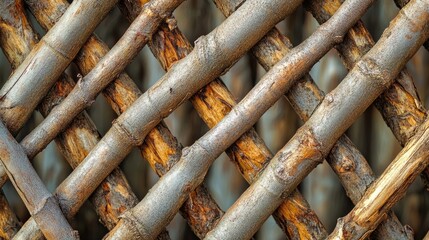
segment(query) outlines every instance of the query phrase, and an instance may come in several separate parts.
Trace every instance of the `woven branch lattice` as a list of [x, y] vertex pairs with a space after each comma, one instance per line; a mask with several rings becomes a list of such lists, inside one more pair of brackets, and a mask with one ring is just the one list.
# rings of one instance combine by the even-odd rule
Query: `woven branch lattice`
[[[360, 19], [371, 6], [374, 0], [282, 0], [213, 0], [215, 4], [226, 18], [224, 22], [192, 45], [180, 30], [172, 13], [184, 0], [119, 1], [109, 0], [75, 0], [70, 4], [65, 0], [5, 0], [0, 3], [0, 44], [14, 71], [0, 91], [0, 159], [1, 186], [10, 180], [32, 216], [23, 226], [1, 193], [0, 237], [8, 239], [74, 239], [80, 236], [69, 223], [88, 198], [93, 204], [102, 224], [110, 231], [105, 239], [170, 239], [165, 228], [177, 212], [181, 213], [196, 236], [209, 239], [250, 239], [271, 214], [289, 239], [359, 239], [369, 237], [380, 239], [414, 239], [413, 230], [399, 221], [391, 209], [405, 194], [410, 185], [420, 174], [424, 180], [429, 179], [429, 142], [427, 113], [418, 95], [411, 76], [404, 66], [423, 44], [428, 49], [429, 25], [429, 0], [396, 1], [400, 11], [376, 43]], [[325, 159], [338, 176], [348, 196], [355, 206], [349, 214], [339, 219], [335, 230], [330, 234], [297, 188], [306, 176]], [[363, 155], [344, 133], [373, 102], [403, 149], [378, 179]], [[305, 123], [281, 150], [273, 155], [253, 126], [282, 95], [287, 98], [298, 115]], [[228, 155], [250, 186], [233, 205], [224, 213], [202, 182], [212, 164], [223, 151]], [[267, 72], [239, 104], [219, 77], [223, 74], [248, 51]], [[49, 192], [29, 162], [53, 140], [74, 170], [57, 188], [53, 194]], [[190, 102], [210, 130], [192, 145], [184, 149], [162, 120], [187, 100]], [[124, 174], [118, 166], [135, 146], [161, 178], [140, 201], [133, 192]], [[124, 70], [146, 44], [167, 72], [156, 84], [143, 93]], [[334, 90], [326, 94], [315, 84], [308, 72], [332, 48], [336, 49], [349, 73]], [[304, 41], [296, 47], [274, 26], [302, 4], [321, 25]], [[116, 4], [132, 24], [111, 50], [92, 32]], [[107, 133], [102, 137], [85, 110], [101, 92], [118, 116]], [[36, 109], [46, 118], [18, 143], [14, 138]], [[48, 33], [40, 39], [29, 23], [26, 8]], [[83, 76], [77, 83], [64, 71], [72, 61]]]

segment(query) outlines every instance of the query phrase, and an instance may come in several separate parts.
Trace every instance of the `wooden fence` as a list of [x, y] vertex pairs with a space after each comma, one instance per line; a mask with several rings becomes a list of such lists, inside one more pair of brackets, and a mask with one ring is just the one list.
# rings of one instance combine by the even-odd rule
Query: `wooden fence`
[[[271, 214], [289, 239], [362, 239], [370, 236], [375, 239], [414, 239], [413, 230], [400, 222], [391, 209], [406, 193], [408, 188], [419, 175], [426, 181], [429, 177], [429, 124], [426, 111], [405, 65], [422, 45], [429, 50], [429, 0], [397, 0], [396, 4], [402, 8], [376, 43], [360, 19], [372, 5], [375, 0], [212, 0], [227, 19], [212, 31], [191, 44], [180, 30], [172, 12], [185, 0], [75, 0], [70, 4], [65, 0], [1, 0], [0, 5], [0, 45], [14, 72], [0, 90], [0, 130], [1, 186], [10, 180], [32, 216], [22, 225], [1, 193], [0, 237], [7, 239], [76, 239], [80, 236], [69, 223], [87, 199], [91, 201], [103, 225], [110, 230], [105, 239], [170, 239], [165, 228], [179, 210], [197, 237], [211, 239], [250, 239]], [[355, 207], [345, 216], [339, 219], [333, 232], [329, 233], [297, 188], [306, 176], [326, 158]], [[364, 156], [344, 133], [373, 102], [403, 148], [381, 175], [376, 177]], [[298, 115], [305, 123], [282, 149], [273, 154], [252, 126], [283, 95], [287, 98]], [[224, 151], [228, 155], [250, 186], [226, 212], [219, 207], [202, 182], [215, 159]], [[183, 148], [162, 120], [186, 101], [190, 102], [210, 130], [190, 146]], [[39, 154], [53, 139], [74, 171], [51, 194], [29, 161]], [[248, 51], [267, 72], [239, 103], [219, 77], [223, 74]], [[141, 200], [136, 197], [119, 165], [135, 146], [161, 178]], [[147, 43], [166, 73], [156, 84], [143, 93], [124, 70]], [[308, 72], [332, 48], [336, 49], [349, 73], [334, 90], [326, 94], [317, 86]], [[275, 26], [302, 4], [321, 25], [304, 41], [295, 47]], [[111, 50], [92, 32], [116, 4], [132, 23]], [[85, 109], [91, 105], [101, 92], [118, 117], [104, 136], [100, 135]], [[15, 137], [37, 108], [45, 119], [18, 143]], [[48, 33], [40, 39], [29, 23], [27, 9]], [[64, 71], [73, 61], [82, 75], [77, 83]]]

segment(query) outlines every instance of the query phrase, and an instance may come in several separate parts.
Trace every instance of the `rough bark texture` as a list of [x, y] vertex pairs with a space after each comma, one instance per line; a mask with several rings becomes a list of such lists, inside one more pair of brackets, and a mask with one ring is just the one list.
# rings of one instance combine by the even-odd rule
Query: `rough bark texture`
[[22, 224], [20, 222], [10, 207], [8, 202], [3, 193], [3, 191], [0, 191], [0, 238], [3, 239], [12, 239], [12, 238], [18, 231]]
[[[217, 125], [208, 132], [205, 136], [201, 138], [192, 146], [186, 149], [180, 162], [154, 186], [150, 192], [133, 210], [133, 216], [139, 215], [139, 221], [144, 227], [140, 230], [151, 229], [145, 231], [150, 231], [154, 229], [149, 219], [168, 219], [182, 201], [187, 192], [201, 182], [207, 170], [211, 163], [216, 157], [236, 140], [248, 129], [253, 125], [266, 109], [277, 100], [290, 85], [291, 81], [287, 77], [293, 76], [294, 80], [310, 68], [311, 61], [308, 61], [308, 56], [315, 56], [315, 61], [323, 55], [323, 51], [317, 52], [317, 54], [310, 50], [311, 55], [307, 49], [306, 59], [305, 63], [309, 64], [308, 66], [292, 67], [285, 69], [296, 71], [291, 75], [278, 70], [285, 65], [280, 66], [267, 80], [263, 81], [267, 85], [254, 89], [254, 96], [259, 96], [259, 99], [252, 98], [246, 98], [238, 105]], [[359, 19], [349, 18], [350, 12], [359, 9], [358, 14], [354, 14], [359, 18], [370, 4], [370, 2], [363, 2], [362, 5], [357, 3], [352, 4], [335, 23], [330, 30], [337, 32], [345, 32], [353, 24], [353, 20], [357, 21]], [[315, 39], [329, 39], [333, 34], [326, 27], [318, 31], [312, 42], [306, 44], [313, 44]], [[255, 3], [250, 1], [244, 3], [239, 9], [226, 20], [227, 21], [235, 18], [237, 13]], [[117, 234], [122, 235], [127, 223], [125, 221], [122, 226], [118, 225], [111, 233], [113, 237]], [[342, 39], [335, 36], [320, 49], [328, 50], [332, 45]], [[171, 197], [161, 205], [159, 202], [161, 192], [168, 192]], [[144, 236], [151, 236], [151, 232], [143, 232]], [[147, 214], [144, 216], [140, 215], [143, 211]], [[179, 65], [181, 61], [172, 68], [173, 69]], [[170, 200], [176, 196], [175, 202]], [[259, 94], [261, 91], [268, 94]], [[299, 57], [305, 57], [301, 53]], [[162, 208], [158, 210], [156, 205]], [[254, 227], [252, 234], [256, 231]], [[182, 179], [180, 183], [177, 179]], [[291, 61], [297, 63], [300, 61]], [[198, 43], [197, 47], [194, 51], [198, 49]], [[173, 184], [173, 179], [176, 179]], [[278, 82], [282, 84], [275, 84]]]
[[[339, 177], [349, 197], [355, 204], [362, 197], [369, 184], [375, 180], [375, 177], [364, 157], [351, 142], [346, 136], [342, 136], [336, 144], [327, 159], [333, 169]], [[295, 84], [294, 84], [286, 96], [302, 120], [306, 121], [323, 99], [324, 94], [314, 83], [310, 75], [307, 74]], [[267, 71], [272, 67], [286, 55], [291, 47], [291, 42], [276, 29], [274, 29], [253, 48], [253, 53], [259, 62]], [[341, 45], [343, 50], [342, 53], [346, 55], [349, 54], [357, 59], [356, 54], [364, 55], [369, 49], [368, 45], [372, 46], [374, 44], [365, 43], [366, 38], [370, 38], [369, 34], [359, 21], [349, 32]], [[387, 219], [377, 231], [377, 237], [381, 239], [406, 239], [412, 237], [412, 233], [408, 232], [400, 223], [396, 217], [392, 213], [392, 218]], [[339, 1], [310, 1], [311, 9], [314, 14], [323, 14], [325, 21], [330, 18], [342, 3]], [[216, 0], [215, 3], [226, 17], [238, 6], [239, 2]]]
[[[149, 162], [154, 170], [161, 176], [170, 169], [179, 158], [181, 154], [181, 146], [163, 123], [161, 123], [149, 133], [140, 149], [142, 154]], [[195, 192], [191, 194], [188, 200], [183, 207], [181, 212], [190, 225], [195, 234], [201, 238], [211, 229], [223, 213], [211, 197], [205, 187], [201, 186]], [[123, 73], [102, 92], [114, 110], [119, 115], [129, 107], [141, 94], [140, 90], [132, 80], [126, 73]], [[108, 47], [103, 43], [93, 34], [83, 47], [75, 60], [76, 63], [84, 75], [88, 74], [108, 51]], [[38, 1], [44, 4], [37, 4], [27, 1], [28, 6], [39, 22], [47, 31], [59, 19], [68, 6], [67, 2], [61, 0], [55, 1], [45, 1]], [[92, 196], [106, 196], [95, 201], [99, 210], [107, 211], [107, 216], [112, 217], [115, 221], [105, 219], [101, 219], [106, 223], [109, 229], [115, 225], [120, 213], [128, 209], [118, 204], [125, 203], [130, 203], [135, 204], [134, 201], [117, 201], [114, 194], [96, 191]], [[112, 188], [111, 184], [107, 185], [102, 183], [101, 189], [107, 190]], [[107, 208], [102, 208], [104, 202], [109, 203]], [[89, 151], [79, 156], [82, 160]], [[27, 226], [23, 229], [30, 229]], [[139, 1], [139, 4], [145, 4]]]
[[[231, 20], [227, 20], [211, 33], [198, 41], [196, 49], [184, 59], [175, 64], [162, 80], [143, 95], [125, 112], [118, 118], [111, 129], [86, 159], [58, 188], [64, 205], [68, 205], [71, 209], [65, 208], [66, 212], [78, 208], [93, 189], [93, 185], [98, 184], [122, 159], [130, 150], [132, 145], [138, 145], [142, 143], [147, 132], [155, 126], [161, 119], [167, 115], [185, 99], [190, 97], [195, 92], [221, 73], [262, 37], [270, 28], [288, 13], [290, 13], [299, 2], [286, 5], [281, 1], [253, 1], [244, 8], [240, 8], [239, 13]], [[165, 218], [164, 223], [152, 219], [151, 222], [160, 226], [169, 221]], [[269, 14], [274, 9], [279, 10], [283, 14], [275, 15]], [[255, 6], [262, 10], [256, 14], [250, 9]], [[158, 234], [159, 228], [149, 228], [153, 230], [152, 234]], [[161, 208], [167, 210], [161, 202], [156, 208]], [[236, 28], [237, 23], [243, 23], [240, 29]], [[76, 185], [82, 186], [78, 189], [72, 189]], [[158, 211], [153, 209], [161, 215], [165, 210]], [[168, 195], [161, 199], [171, 199]], [[175, 206], [179, 206], [184, 202], [182, 201]], [[236, 47], [240, 41], [240, 47]], [[171, 212], [176, 212], [177, 208]], [[242, 7], [247, 5], [243, 3]]]
[[[230, 209], [221, 220], [213, 231], [208, 234], [207, 238], [227, 239], [242, 236], [251, 236], [252, 230], [258, 227], [266, 218], [269, 212], [273, 211], [284, 196], [289, 194], [316, 165], [329, 153], [330, 149], [341, 135], [366, 108], [389, 86], [405, 64], [429, 36], [429, 26], [425, 25], [429, 17], [427, 13], [427, 4], [422, 1], [417, 1], [414, 8], [402, 13], [395, 19], [377, 44], [361, 59], [338, 87], [326, 96], [324, 100], [307, 122], [283, 149], [278, 152], [259, 179], [250, 187]], [[321, 29], [327, 31], [324, 27], [334, 23], [339, 20], [339, 16], [350, 6], [351, 2], [346, 1], [332, 18], [319, 28], [315, 33]], [[284, 67], [283, 62], [292, 60], [291, 54], [273, 68], [280, 66]], [[300, 48], [302, 44], [290, 52], [292, 53], [301, 53], [306, 50]], [[247, 221], [236, 221], [237, 219], [251, 219]], [[336, 26], [334, 36], [339, 32]], [[257, 85], [253, 90], [260, 90]], [[411, 19], [407, 16], [417, 16]], [[351, 8], [355, 11], [360, 8]], [[309, 42], [311, 37], [304, 42]], [[235, 224], [240, 223], [240, 228]], [[267, 75], [274, 71], [271, 70]]]
[[[0, 91], [0, 113], [3, 121], [12, 134], [16, 134], [20, 128], [28, 119], [31, 113], [46, 94], [75, 56], [88, 37], [94, 30], [97, 25], [118, 0], [105, 0], [101, 1], [83, 0], [74, 2], [55, 27], [47, 33], [30, 53], [23, 62], [14, 72]], [[14, 0], [1, 1], [2, 6], [6, 6], [14, 3]]]
[[[412, 78], [405, 68], [399, 74], [394, 84], [375, 101], [375, 105], [378, 109], [389, 127], [402, 146], [404, 146], [407, 142], [414, 134], [417, 128], [425, 119], [427, 115], [426, 110], [420, 100]], [[374, 41], [362, 22], [358, 22], [355, 27], [350, 30], [344, 42], [336, 46], [345, 65], [350, 70], [359, 59], [373, 47]], [[324, 22], [334, 13], [335, 5], [340, 5], [340, 0], [330, 2], [322, 2], [312, 1], [306, 6], [320, 23]]]
[[[310, 209], [308, 204], [297, 190], [291, 197], [286, 200], [275, 214], [276, 219], [282, 228], [288, 235], [289, 239], [320, 239], [327, 236], [326, 231], [314, 212]], [[236, 164], [238, 168], [248, 182], [251, 183], [255, 180], [259, 172], [268, 162], [273, 156], [262, 140], [255, 131], [251, 129], [229, 148], [225, 151]], [[207, 85], [191, 98], [192, 104], [207, 125], [211, 128], [215, 126], [236, 104], [234, 98], [219, 78]], [[175, 19], [169, 19], [152, 38], [149, 45], [156, 58], [158, 59], [165, 70], [169, 70], [174, 63], [184, 57], [191, 52], [192, 48], [188, 40], [174, 24]], [[135, 17], [141, 8], [139, 1], [123, 1], [122, 9], [125, 15], [131, 19]], [[301, 221], [306, 218], [308, 221]], [[175, 27], [171, 27], [173, 23]]]
[[[73, 119], [80, 112], [92, 104], [96, 97], [117, 75], [121, 73], [124, 69], [145, 45], [164, 18], [170, 15], [173, 10], [184, 0], [159, 0], [146, 4], [140, 15], [136, 19], [130, 26], [121, 38], [102, 60], [82, 79], [78, 82], [73, 90], [63, 102], [54, 109], [45, 120], [41, 123], [29, 134], [20, 142], [28, 152], [27, 155], [32, 157], [45, 148], [49, 142], [53, 140]], [[54, 27], [63, 19], [64, 15]], [[72, 6], [71, 4], [65, 15]]]
[[[387, 211], [405, 195], [407, 189], [415, 179], [429, 164], [429, 122], [427, 119], [420, 127], [415, 135], [393, 161], [383, 173], [366, 192], [362, 198], [350, 213], [343, 218], [340, 218], [334, 232], [330, 235], [329, 239], [359, 239], [364, 238], [369, 235], [378, 224], [386, 217]], [[413, 0], [404, 8], [407, 12], [407, 8], [415, 10], [415, 13], [407, 13], [415, 19], [422, 16], [420, 11], [412, 8]], [[429, 3], [425, 6], [414, 4], [428, 13], [429, 9]], [[424, 21], [428, 21], [429, 17], [423, 17]], [[409, 24], [408, 27], [414, 27]]]
[[57, 201], [46, 188], [27, 158], [21, 147], [7, 130], [5, 126], [0, 121], [0, 157], [3, 165], [16, 190], [25, 204], [30, 213], [47, 239], [79, 239], [77, 232], [73, 230], [62, 213]]
[[[113, 228], [116, 224], [121, 213], [132, 207], [138, 202], [136, 196], [132, 193], [131, 189], [121, 171], [117, 169], [103, 182], [101, 187], [96, 190], [91, 199], [104, 225], [109, 229]], [[67, 130], [62, 133], [55, 139], [60, 150], [72, 167], [75, 168], [95, 145], [99, 141], [100, 137], [94, 125], [85, 112], [77, 116]], [[7, 46], [3, 48], [6, 55], [10, 56], [9, 59], [12, 64], [12, 69], [19, 65], [37, 42], [37, 37], [28, 24], [22, 6], [17, 4], [16, 6], [11, 5], [11, 14], [9, 15], [11, 22], [4, 23], [5, 28], [0, 28], [1, 35], [5, 35], [15, 40], [8, 42]], [[43, 116], [47, 116], [52, 108], [56, 106], [73, 89], [74, 83], [66, 74], [63, 74], [42, 102], [39, 109]], [[37, 236], [41, 237], [41, 231], [32, 234], [34, 239]], [[19, 236], [27, 238], [26, 232], [21, 231]], [[27, 33], [23, 37], [22, 32]], [[3, 47], [3, 41], [0, 45]]]

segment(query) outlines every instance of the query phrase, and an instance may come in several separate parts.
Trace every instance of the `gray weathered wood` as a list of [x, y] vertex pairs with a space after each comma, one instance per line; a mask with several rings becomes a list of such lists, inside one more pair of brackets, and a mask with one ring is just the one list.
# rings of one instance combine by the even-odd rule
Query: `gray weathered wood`
[[[289, 194], [313, 168], [317, 166], [328, 153], [333, 145], [341, 135], [355, 120], [393, 81], [396, 76], [427, 38], [429, 34], [429, 25], [426, 24], [429, 19], [429, 3], [421, 0], [411, 2], [406, 10], [401, 11], [391, 24], [382, 37], [370, 51], [357, 63], [353, 69], [335, 90], [328, 94], [304, 126], [300, 128], [293, 138], [289, 141], [287, 145], [278, 152], [256, 183], [252, 185], [226, 213], [213, 231], [208, 234], [207, 239], [230, 239], [251, 237], [254, 232], [277, 206], [284, 196]], [[329, 20], [325, 24], [335, 19], [344, 8], [350, 2], [346, 1], [334, 16]], [[292, 52], [301, 50], [298, 45]], [[286, 60], [293, 59], [286, 56]], [[252, 91], [259, 88], [255, 87]]]

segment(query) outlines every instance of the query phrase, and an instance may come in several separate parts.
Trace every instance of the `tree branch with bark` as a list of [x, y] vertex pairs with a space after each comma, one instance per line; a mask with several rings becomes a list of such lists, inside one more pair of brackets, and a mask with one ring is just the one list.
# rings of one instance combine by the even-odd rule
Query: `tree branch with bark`
[[[319, 239], [327, 236], [326, 231], [315, 213], [310, 209], [309, 205], [298, 191], [295, 191], [281, 206], [274, 216], [281, 227], [287, 234], [290, 239]], [[260, 170], [266, 165], [273, 155], [253, 128], [246, 133], [236, 142], [226, 150], [227, 154], [247, 181], [251, 183], [255, 180]], [[192, 104], [206, 124], [211, 128], [217, 124], [236, 104], [234, 98], [220, 79], [217, 78], [202, 89], [190, 99]], [[167, 23], [162, 24], [159, 31], [152, 36], [149, 46], [155, 56], [159, 61], [164, 69], [168, 71], [174, 63], [184, 57], [192, 51], [191, 44], [181, 32], [177, 26], [171, 29], [171, 23], [176, 19], [169, 19]], [[138, 1], [122, 1], [120, 5], [121, 9], [127, 17], [131, 20], [137, 15], [143, 5]], [[309, 221], [300, 221], [304, 218], [309, 219]]]
[[[12, 134], [16, 134], [20, 128], [28, 119], [30, 115], [72, 60], [98, 24], [113, 7], [118, 0], [80, 0], [72, 2], [71, 6], [52, 30], [48, 32], [32, 50], [23, 62], [13, 73], [0, 91], [0, 116], [3, 121]], [[0, 1], [3, 7], [14, 3], [13, 0]]]
[[[302, 180], [329, 152], [334, 143], [341, 135], [354, 121], [393, 81], [396, 76], [427, 38], [429, 34], [429, 27], [426, 23], [429, 19], [428, 10], [429, 4], [423, 1], [413, 1], [408, 10], [403, 11], [393, 20], [383, 36], [375, 45], [355, 66], [338, 87], [326, 96], [324, 100], [307, 122], [298, 131], [285, 147], [278, 152], [259, 179], [253, 184], [227, 212], [213, 231], [208, 234], [208, 239], [233, 238], [237, 236], [249, 236], [254, 228], [262, 223], [267, 217], [271, 209], [276, 207], [284, 196], [289, 194]], [[327, 21], [322, 27], [336, 20], [336, 16], [342, 11], [349, 1], [345, 1], [334, 16]], [[247, 221], [241, 221], [240, 228], [235, 228], [237, 223], [236, 219], [251, 219]], [[291, 53], [284, 60], [290, 60]], [[291, 50], [302, 50], [298, 47]]]
[[39, 227], [47, 239], [79, 239], [78, 232], [74, 231], [67, 221], [60, 208], [56, 199], [46, 188], [34, 169], [20, 146], [6, 128], [2, 122], [0, 122], [0, 158], [3, 165], [16, 190]]
[[[181, 154], [181, 146], [163, 123], [161, 123], [149, 133], [144, 144], [140, 146], [140, 150], [144, 158], [148, 160], [154, 170], [161, 176], [170, 169], [179, 158]], [[195, 234], [202, 238], [212, 227], [223, 214], [222, 211], [211, 197], [205, 187], [201, 186], [189, 195], [189, 199], [181, 209], [183, 215], [190, 225]], [[142, 94], [136, 85], [126, 73], [123, 73], [102, 92], [109, 103], [118, 115], [124, 111]], [[109, 229], [114, 226], [119, 218], [120, 214], [129, 208], [120, 204], [116, 207], [117, 203], [135, 204], [135, 201], [119, 200], [115, 196], [115, 190], [120, 189], [120, 183], [117, 188], [113, 183], [106, 184], [102, 183], [100, 189], [104, 189], [104, 191], [97, 190], [93, 195], [92, 200], [96, 196], [104, 197], [95, 201], [97, 209], [105, 213], [105, 209], [113, 211], [106, 212], [106, 217], [101, 216], [103, 221]], [[42, 26], [47, 30], [59, 19], [69, 4], [63, 0], [53, 1], [42, 0], [37, 3], [31, 1], [27, 1], [28, 7]], [[106, 45], [99, 40], [95, 35], [92, 35], [83, 47], [75, 60], [76, 63], [84, 75], [88, 74], [91, 70], [109, 50]], [[19, 233], [23, 236], [34, 235], [38, 230], [36, 225], [27, 223]], [[86, 153], [79, 156], [81, 161], [90, 150], [86, 148]], [[56, 88], [70, 91], [70, 87], [60, 87]], [[109, 208], [102, 207], [106, 200], [109, 205]], [[75, 143], [68, 140], [61, 140], [62, 143]], [[66, 132], [70, 132], [75, 123], [73, 123]], [[106, 180], [113, 179], [112, 174]], [[57, 98], [56, 103], [61, 102]], [[115, 176], [117, 171], [112, 172]], [[67, 94], [62, 93], [63, 97]], [[43, 106], [49, 107], [49, 104]], [[98, 141], [90, 141], [95, 143]]]

